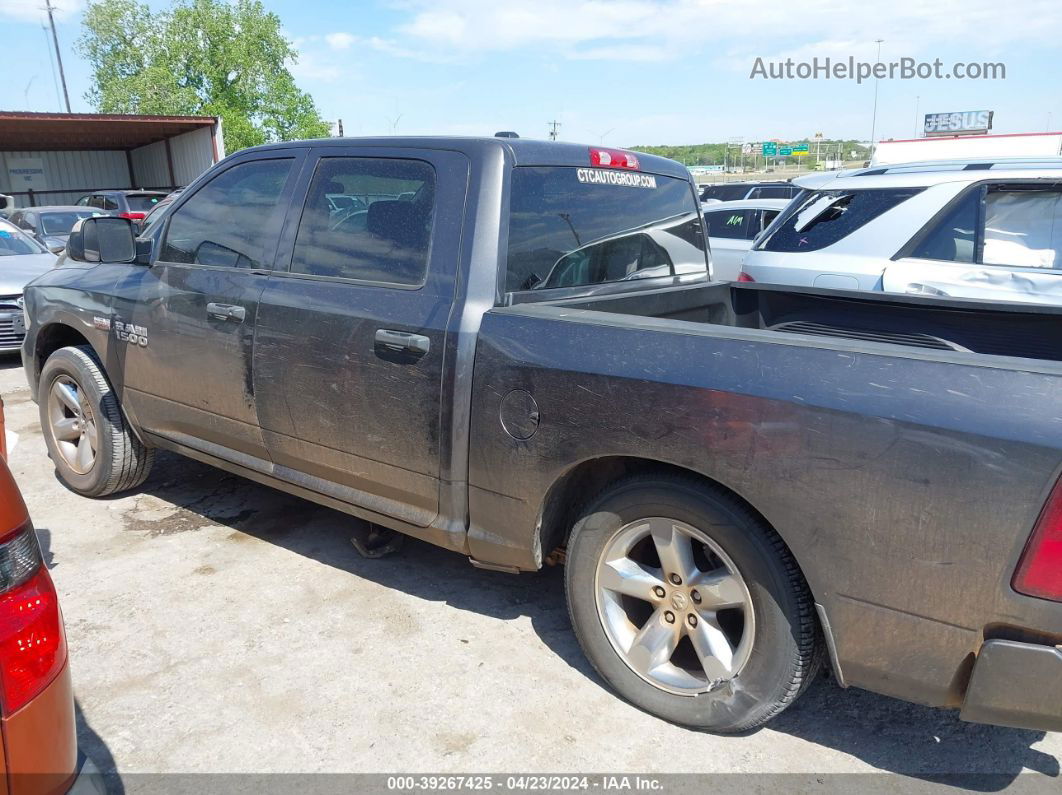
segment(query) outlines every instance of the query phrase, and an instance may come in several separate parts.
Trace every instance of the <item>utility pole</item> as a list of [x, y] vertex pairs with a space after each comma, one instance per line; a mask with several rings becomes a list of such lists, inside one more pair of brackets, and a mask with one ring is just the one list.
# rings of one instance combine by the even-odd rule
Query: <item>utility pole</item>
[[[876, 122], [876, 118], [878, 99], [878, 87], [880, 80], [875, 75], [874, 99], [872, 121], [872, 132], [870, 142], [870, 155], [872, 160], [875, 148]], [[880, 62], [880, 52], [883, 39], [879, 39], [875, 40], [877, 44], [877, 50], [876, 67]]]
[[557, 140], [558, 130], [561, 125], [561, 123], [555, 120], [548, 123], [550, 129], [549, 134], [550, 140], [555, 141]]
[[337, 127], [338, 137], [344, 137], [344, 133], [343, 120], [340, 118], [337, 123]]
[[68, 91], [60, 53], [58, 40], [53, 15], [53, 8], [51, 0], [45, 0], [47, 13], [53, 41], [59, 73], [63, 91], [67, 113], [71, 113], [71, 109]]

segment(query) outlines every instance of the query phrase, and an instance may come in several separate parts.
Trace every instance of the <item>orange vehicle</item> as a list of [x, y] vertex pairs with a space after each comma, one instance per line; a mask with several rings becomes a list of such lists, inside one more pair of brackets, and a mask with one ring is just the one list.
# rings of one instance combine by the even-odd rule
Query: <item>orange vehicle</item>
[[[75, 782], [78, 767], [73, 694], [68, 662], [65, 634], [57, 594], [42, 557], [38, 541], [21, 495], [6, 463], [6, 450], [0, 460], [0, 734], [3, 742], [0, 757], [0, 795], [31, 795], [66, 792]], [[0, 451], [4, 451], [3, 409], [0, 401]]]

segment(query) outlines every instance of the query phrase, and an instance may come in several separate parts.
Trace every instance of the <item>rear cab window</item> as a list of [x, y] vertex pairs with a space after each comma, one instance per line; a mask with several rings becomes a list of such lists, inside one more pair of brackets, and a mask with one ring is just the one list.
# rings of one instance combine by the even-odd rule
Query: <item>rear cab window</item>
[[765, 237], [754, 248], [758, 250], [778, 252], [802, 252], [819, 250], [838, 242], [896, 206], [922, 191], [920, 187], [902, 188], [810, 191], [793, 200]]
[[504, 290], [508, 293], [578, 287], [652, 277], [672, 277], [687, 274], [707, 274], [706, 244], [696, 197], [688, 180], [648, 173], [595, 168], [526, 166], [513, 168], [510, 201], [508, 248]]

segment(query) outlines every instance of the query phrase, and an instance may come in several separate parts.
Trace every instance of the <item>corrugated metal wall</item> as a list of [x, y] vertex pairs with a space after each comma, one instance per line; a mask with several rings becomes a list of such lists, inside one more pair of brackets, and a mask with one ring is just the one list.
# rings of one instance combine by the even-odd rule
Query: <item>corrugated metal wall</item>
[[186, 186], [213, 164], [213, 144], [210, 128], [202, 128], [170, 138], [171, 153], [173, 164], [173, 178], [171, 183], [165, 142], [158, 142], [132, 150], [131, 154], [137, 187]]
[[[40, 158], [46, 171], [49, 190], [70, 188], [69, 192], [44, 194], [38, 204], [66, 204], [72, 204], [86, 192], [99, 188], [131, 188], [125, 151], [36, 151], [6, 152], [0, 151], [0, 193], [7, 193], [20, 189], [9, 184], [7, 158]], [[15, 196], [16, 206], [27, 206], [28, 202], [25, 196]]]
[[204, 171], [211, 167], [214, 162], [214, 153], [211, 128], [205, 127], [171, 138], [171, 146], [176, 184], [180, 186], [188, 185]]
[[165, 142], [157, 142], [130, 151], [136, 186], [144, 188], [169, 186], [171, 182], [169, 174], [165, 146]]
[[[170, 139], [173, 168], [172, 181], [164, 142], [158, 142], [131, 150], [128, 157], [125, 150], [52, 151], [0, 151], [0, 193], [12, 193], [26, 189], [9, 184], [8, 158], [36, 158], [41, 160], [46, 174], [48, 191], [61, 191], [56, 193], [45, 193], [35, 197], [35, 205], [72, 204], [91, 190], [133, 188], [161, 188], [187, 185], [214, 163], [214, 143], [211, 128], [203, 127]], [[28, 197], [15, 195], [15, 206], [29, 206]], [[133, 166], [133, 181], [129, 172], [130, 159]]]

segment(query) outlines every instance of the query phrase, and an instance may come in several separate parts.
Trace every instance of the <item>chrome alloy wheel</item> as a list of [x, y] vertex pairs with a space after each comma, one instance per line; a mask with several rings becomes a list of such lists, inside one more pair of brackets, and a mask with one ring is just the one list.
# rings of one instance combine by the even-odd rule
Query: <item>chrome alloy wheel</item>
[[706, 692], [737, 675], [750, 657], [754, 632], [754, 613], [748, 588], [733, 562], [719, 546], [699, 530], [683, 522], [662, 517], [639, 519], [622, 527], [604, 549], [597, 568], [595, 592], [599, 617], [610, 643], [627, 665], [646, 681], [670, 693], [691, 696]]
[[49, 429], [57, 450], [71, 470], [80, 475], [89, 474], [95, 463], [98, 445], [98, 435], [95, 417], [82, 389], [73, 379], [65, 375], [60, 375], [53, 382], [48, 395], [48, 417]]

